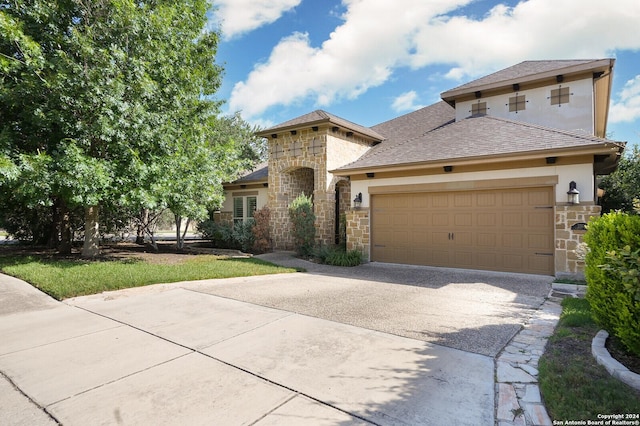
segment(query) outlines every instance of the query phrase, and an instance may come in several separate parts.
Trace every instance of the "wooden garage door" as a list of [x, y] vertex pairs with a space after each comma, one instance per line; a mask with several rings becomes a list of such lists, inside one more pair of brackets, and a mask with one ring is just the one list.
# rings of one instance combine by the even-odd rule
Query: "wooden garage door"
[[478, 269], [554, 275], [553, 187], [541, 187], [479, 191], [372, 195], [371, 231], [372, 235], [371, 259], [375, 261], [474, 269]]

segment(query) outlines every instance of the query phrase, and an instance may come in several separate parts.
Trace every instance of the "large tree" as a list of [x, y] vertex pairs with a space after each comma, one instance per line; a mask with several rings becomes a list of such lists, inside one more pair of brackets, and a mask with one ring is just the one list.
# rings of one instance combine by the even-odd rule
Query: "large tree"
[[617, 210], [630, 213], [635, 212], [640, 213], [639, 209], [640, 197], [640, 147], [634, 146], [632, 150], [627, 152], [620, 160], [619, 164], [616, 170], [602, 179], [600, 186], [605, 192], [601, 202], [604, 213]]
[[[162, 205], [176, 210], [176, 214], [191, 213], [193, 204], [203, 205], [216, 201], [211, 197], [173, 199], [171, 203], [163, 193], [173, 184], [195, 180], [201, 187], [228, 179], [244, 157], [229, 138], [212, 140], [209, 136], [216, 126], [220, 103], [213, 97], [220, 84], [222, 69], [214, 63], [219, 34], [206, 30], [206, 14], [210, 4], [205, 0], [0, 0], [0, 83], [0, 186], [14, 194], [14, 202], [23, 206], [50, 206], [54, 212], [51, 216], [58, 232], [65, 228], [69, 211], [79, 207], [84, 210], [85, 241], [82, 253], [85, 257], [98, 254], [100, 208], [106, 206], [125, 206], [132, 211]], [[229, 151], [226, 156], [216, 156], [220, 150]], [[207, 164], [207, 158], [217, 163]]]

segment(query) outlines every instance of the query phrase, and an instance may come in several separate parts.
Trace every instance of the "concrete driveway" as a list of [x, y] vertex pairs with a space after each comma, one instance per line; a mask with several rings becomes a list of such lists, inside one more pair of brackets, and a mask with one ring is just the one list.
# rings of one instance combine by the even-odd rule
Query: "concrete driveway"
[[[494, 425], [494, 358], [548, 294], [551, 278], [546, 277], [373, 264], [352, 268], [331, 268], [305, 263], [308, 273], [165, 284], [71, 299], [62, 303], [51, 300], [21, 281], [0, 275], [0, 393], [0, 424], [214, 424], [297, 425], [301, 424], [460, 425]], [[280, 264], [301, 262], [281, 253], [266, 257]]]

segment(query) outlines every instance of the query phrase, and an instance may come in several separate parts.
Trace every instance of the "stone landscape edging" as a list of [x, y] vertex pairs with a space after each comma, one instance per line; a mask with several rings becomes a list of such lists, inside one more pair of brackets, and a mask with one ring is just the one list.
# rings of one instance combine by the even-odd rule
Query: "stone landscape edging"
[[609, 373], [612, 376], [633, 388], [640, 391], [640, 375], [633, 372], [612, 357], [605, 346], [609, 334], [604, 330], [600, 330], [592, 340], [592, 353], [598, 364], [602, 365]]

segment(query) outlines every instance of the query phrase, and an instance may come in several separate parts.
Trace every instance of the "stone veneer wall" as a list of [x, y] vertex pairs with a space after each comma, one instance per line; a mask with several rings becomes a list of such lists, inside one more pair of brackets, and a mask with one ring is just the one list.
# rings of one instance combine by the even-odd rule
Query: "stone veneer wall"
[[369, 148], [367, 141], [353, 136], [347, 137], [344, 131], [335, 132], [328, 128], [322, 128], [315, 131], [309, 128], [299, 130], [279, 133], [277, 138], [269, 138], [269, 175], [268, 179], [269, 189], [268, 205], [271, 211], [271, 228], [275, 249], [294, 249], [288, 210], [289, 204], [303, 191], [308, 194], [308, 189], [312, 188], [314, 211], [316, 218], [316, 242], [330, 246], [335, 240], [335, 185], [344, 178], [335, 178], [328, 170], [353, 161]]
[[214, 212], [214, 214], [213, 218], [214, 222], [218, 224], [233, 225], [233, 213], [231, 212]]
[[555, 253], [555, 264], [556, 276], [559, 278], [565, 277], [583, 279], [585, 266], [583, 256], [584, 254], [582, 245], [583, 241], [584, 230], [572, 230], [572, 226], [581, 223], [588, 224], [591, 217], [599, 217], [601, 212], [601, 207], [597, 205], [568, 205], [562, 206], [556, 206], [555, 223], [555, 240], [556, 244]]
[[360, 209], [351, 209], [346, 212], [347, 228], [347, 250], [357, 250], [361, 252], [364, 263], [365, 262], [369, 261], [370, 257], [370, 212], [368, 208], [362, 208]]

